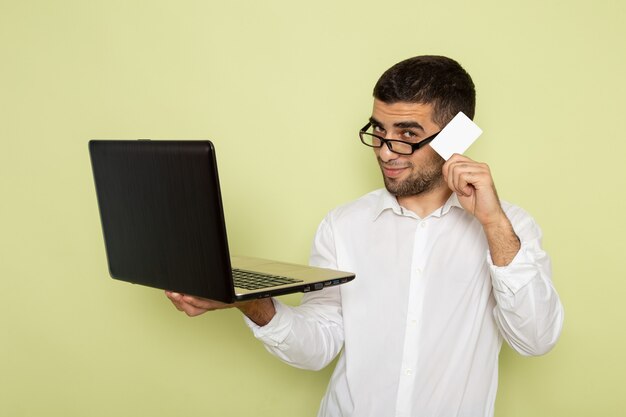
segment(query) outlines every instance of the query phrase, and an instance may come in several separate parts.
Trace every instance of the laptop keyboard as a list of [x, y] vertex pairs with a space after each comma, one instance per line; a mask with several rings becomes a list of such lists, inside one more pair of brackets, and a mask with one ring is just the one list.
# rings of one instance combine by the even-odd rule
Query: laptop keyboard
[[273, 287], [288, 284], [294, 284], [304, 281], [285, 277], [243, 270], [239, 269], [233, 269], [233, 278], [235, 287], [243, 288], [248, 290], [252, 290], [269, 287]]

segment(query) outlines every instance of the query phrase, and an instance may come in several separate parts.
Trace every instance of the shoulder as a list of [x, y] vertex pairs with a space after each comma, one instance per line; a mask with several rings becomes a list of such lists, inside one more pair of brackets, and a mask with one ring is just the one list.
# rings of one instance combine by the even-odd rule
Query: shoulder
[[353, 221], [357, 219], [372, 219], [376, 214], [376, 212], [379, 208], [386, 192], [384, 189], [378, 189], [367, 194], [355, 200], [337, 207], [327, 214], [326, 219], [333, 222]]
[[341, 269], [338, 263], [338, 258], [342, 252], [340, 248], [345, 248], [347, 239], [354, 244], [354, 239], [359, 239], [372, 223], [377, 209], [385, 195], [379, 190], [367, 194], [353, 201], [335, 208], [326, 215], [319, 225], [315, 236], [310, 259], [311, 265], [319, 266], [337, 269]]

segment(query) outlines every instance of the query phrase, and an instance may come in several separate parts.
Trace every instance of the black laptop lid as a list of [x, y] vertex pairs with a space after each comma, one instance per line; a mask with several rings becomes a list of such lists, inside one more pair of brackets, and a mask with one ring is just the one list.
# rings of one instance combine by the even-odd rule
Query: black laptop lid
[[110, 273], [113, 278], [144, 285], [229, 302], [233, 300], [234, 295], [223, 211], [213, 145], [208, 141], [125, 141], [91, 140], [89, 146]]

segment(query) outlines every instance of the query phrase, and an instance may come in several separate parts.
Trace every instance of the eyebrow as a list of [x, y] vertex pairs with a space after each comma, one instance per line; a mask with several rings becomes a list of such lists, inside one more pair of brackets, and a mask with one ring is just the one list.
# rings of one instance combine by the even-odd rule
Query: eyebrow
[[[416, 128], [424, 132], [424, 128], [418, 123], [414, 121], [402, 121], [400, 122], [396, 122], [393, 126], [397, 128]], [[379, 127], [384, 127], [383, 124], [373, 117], [370, 117], [369, 120], [372, 125], [381, 126]]]

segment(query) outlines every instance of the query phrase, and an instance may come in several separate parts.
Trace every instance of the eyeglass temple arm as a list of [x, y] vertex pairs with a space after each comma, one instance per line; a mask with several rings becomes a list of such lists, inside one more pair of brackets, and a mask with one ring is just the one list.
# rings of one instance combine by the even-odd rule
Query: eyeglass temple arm
[[417, 143], [411, 145], [413, 150], [414, 151], [426, 145], [436, 138], [437, 136], [440, 132], [438, 132], [428, 137]]

